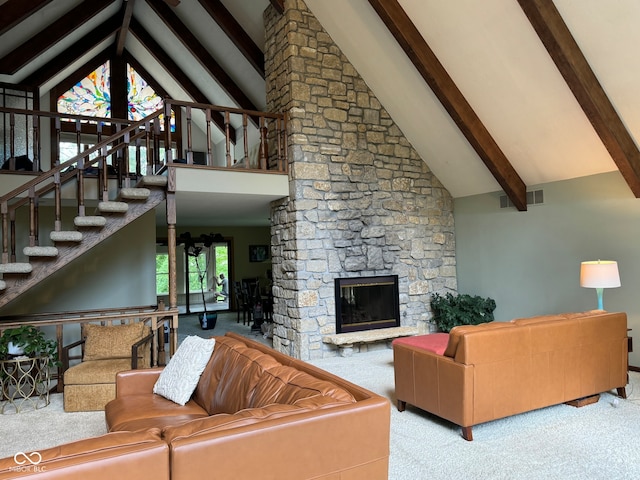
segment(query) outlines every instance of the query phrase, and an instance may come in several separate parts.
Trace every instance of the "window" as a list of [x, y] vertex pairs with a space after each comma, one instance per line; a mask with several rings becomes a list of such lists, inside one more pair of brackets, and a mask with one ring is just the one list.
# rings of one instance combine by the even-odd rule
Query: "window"
[[156, 291], [158, 295], [167, 295], [169, 292], [169, 258], [168, 253], [156, 253]]
[[[110, 82], [112, 81], [110, 71], [110, 62], [107, 61], [58, 98], [57, 111], [63, 113], [107, 118], [111, 118], [111, 107]], [[127, 64], [127, 105], [128, 119], [132, 121], [138, 121], [162, 108], [163, 103], [162, 99], [148, 83], [131, 65]], [[171, 131], [175, 132], [175, 112], [171, 114]], [[163, 116], [160, 116], [161, 128], [164, 128]]]
[[102, 65], [76, 84], [70, 89], [58, 98], [57, 105], [57, 111], [61, 113], [82, 115], [109, 118], [111, 117], [110, 80], [110, 64], [108, 61]]
[[208, 275], [207, 274], [209, 264], [208, 259], [208, 250], [203, 248], [198, 254], [197, 256], [187, 255], [189, 276], [188, 283], [190, 292], [200, 292], [202, 287], [205, 291], [209, 289]]

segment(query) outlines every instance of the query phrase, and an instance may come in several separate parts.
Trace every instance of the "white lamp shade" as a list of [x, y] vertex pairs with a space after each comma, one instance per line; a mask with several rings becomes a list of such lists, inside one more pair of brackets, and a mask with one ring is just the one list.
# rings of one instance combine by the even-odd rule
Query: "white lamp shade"
[[599, 261], [586, 261], [581, 263], [580, 280], [580, 286], [587, 288], [613, 288], [621, 286], [617, 262], [615, 261]]

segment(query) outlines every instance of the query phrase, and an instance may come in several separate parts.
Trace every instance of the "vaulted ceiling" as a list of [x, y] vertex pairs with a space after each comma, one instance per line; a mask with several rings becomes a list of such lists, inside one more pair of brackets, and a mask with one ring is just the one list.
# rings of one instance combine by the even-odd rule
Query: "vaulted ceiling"
[[[504, 190], [519, 210], [526, 209], [525, 190], [538, 184], [619, 170], [635, 197], [640, 196], [640, 154], [635, 140], [640, 137], [640, 103], [637, 98], [640, 81], [640, 59], [635, 50], [640, 41], [640, 2], [634, 0], [427, 0], [305, 0], [308, 6], [359, 72], [428, 165], [454, 197]], [[130, 56], [174, 98], [263, 110], [266, 104], [262, 49], [264, 45], [263, 11], [270, 3], [281, 10], [282, 0], [0, 0], [0, 82], [37, 84], [44, 92], [101, 52], [110, 48]]]

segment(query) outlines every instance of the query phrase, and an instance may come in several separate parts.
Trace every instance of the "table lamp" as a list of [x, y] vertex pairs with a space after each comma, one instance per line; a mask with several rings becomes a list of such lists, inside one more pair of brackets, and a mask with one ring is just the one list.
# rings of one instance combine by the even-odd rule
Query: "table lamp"
[[604, 261], [598, 260], [596, 261], [586, 261], [581, 263], [580, 278], [580, 286], [587, 288], [595, 288], [598, 300], [598, 309], [603, 310], [603, 288], [613, 288], [621, 286], [617, 262], [615, 261]]

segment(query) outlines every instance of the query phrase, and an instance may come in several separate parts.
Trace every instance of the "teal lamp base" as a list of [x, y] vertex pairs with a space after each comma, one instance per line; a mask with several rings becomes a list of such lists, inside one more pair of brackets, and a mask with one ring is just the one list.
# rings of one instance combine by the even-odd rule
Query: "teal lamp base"
[[598, 309], [600, 310], [604, 310], [603, 303], [603, 288], [596, 288], [597, 297], [598, 301]]

